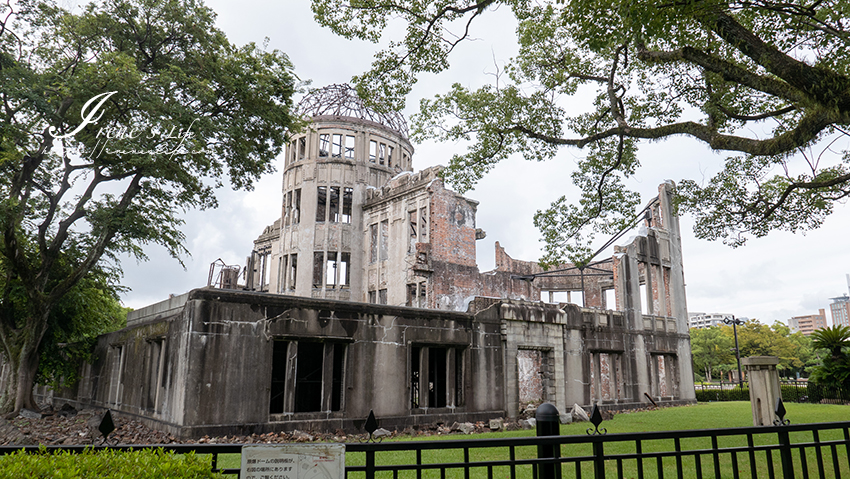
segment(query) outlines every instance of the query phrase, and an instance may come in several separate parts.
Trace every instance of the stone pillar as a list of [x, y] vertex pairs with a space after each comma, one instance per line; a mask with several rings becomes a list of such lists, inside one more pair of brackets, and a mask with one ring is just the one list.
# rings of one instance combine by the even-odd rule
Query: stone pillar
[[754, 426], [772, 425], [775, 417], [775, 407], [781, 395], [780, 383], [777, 368], [778, 358], [773, 356], [754, 356], [741, 359], [746, 372], [749, 379], [749, 388], [753, 417]]

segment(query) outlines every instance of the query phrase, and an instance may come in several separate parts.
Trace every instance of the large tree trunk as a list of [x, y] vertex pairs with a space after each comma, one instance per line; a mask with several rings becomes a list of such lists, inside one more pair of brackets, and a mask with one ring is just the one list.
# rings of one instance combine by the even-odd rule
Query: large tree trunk
[[39, 362], [39, 347], [46, 331], [47, 313], [42, 313], [37, 321], [27, 321], [23, 329], [11, 330], [4, 330], [3, 346], [6, 358], [9, 363], [8, 368], [4, 370], [5, 389], [2, 393], [2, 401], [0, 401], [0, 412], [19, 412], [22, 408], [33, 409], [38, 409], [33, 393]]

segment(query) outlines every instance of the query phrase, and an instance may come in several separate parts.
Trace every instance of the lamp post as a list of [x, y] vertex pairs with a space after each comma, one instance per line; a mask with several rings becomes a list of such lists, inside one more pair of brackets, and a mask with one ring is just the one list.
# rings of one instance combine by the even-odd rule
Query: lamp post
[[733, 314], [732, 319], [726, 318], [723, 320], [724, 324], [731, 325], [733, 326], [733, 331], [735, 342], [735, 350], [737, 362], [738, 372], [738, 379], [739, 387], [743, 389], [742, 374], [739, 345], [738, 342], [737, 330], [736, 326], [745, 324], [742, 320], [736, 319]]

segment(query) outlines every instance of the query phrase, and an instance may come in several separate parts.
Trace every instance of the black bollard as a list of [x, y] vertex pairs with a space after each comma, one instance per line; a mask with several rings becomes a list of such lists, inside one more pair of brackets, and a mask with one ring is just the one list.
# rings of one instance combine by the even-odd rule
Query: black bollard
[[[559, 412], [555, 406], [550, 403], [544, 403], [538, 407], [535, 414], [537, 433], [537, 437], [548, 436], [556, 436], [560, 435], [560, 419]], [[538, 475], [536, 476], [540, 479], [561, 479], [561, 463], [537, 464]], [[557, 443], [547, 445], [538, 445], [538, 458], [560, 458], [560, 447]]]

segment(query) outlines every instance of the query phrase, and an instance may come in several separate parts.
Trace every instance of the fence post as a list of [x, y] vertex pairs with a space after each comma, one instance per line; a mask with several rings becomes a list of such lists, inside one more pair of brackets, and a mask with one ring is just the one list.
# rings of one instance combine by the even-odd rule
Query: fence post
[[370, 448], [365, 451], [366, 466], [365, 475], [366, 479], [375, 479], [375, 450]]
[[[547, 436], [558, 436], [560, 432], [560, 417], [559, 412], [555, 406], [550, 403], [544, 403], [538, 407], [535, 414], [537, 434], [538, 437]], [[548, 464], [537, 464], [538, 476], [539, 479], [561, 479], [561, 463], [550, 463]], [[560, 444], [551, 444], [549, 445], [538, 445], [538, 458], [560, 458]]]
[[794, 479], [794, 471], [791, 446], [790, 443], [789, 433], [785, 430], [779, 430], [778, 435], [780, 449], [779, 449], [784, 479]]

